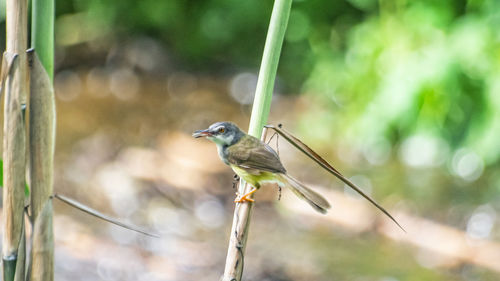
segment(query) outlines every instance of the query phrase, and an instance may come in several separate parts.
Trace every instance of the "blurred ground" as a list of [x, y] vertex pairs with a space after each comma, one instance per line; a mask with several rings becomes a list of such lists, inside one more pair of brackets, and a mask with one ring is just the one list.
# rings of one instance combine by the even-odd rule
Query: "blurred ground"
[[[200, 77], [184, 73], [172, 73], [161, 79], [143, 77], [127, 70], [94, 68], [60, 72], [56, 77], [58, 120], [56, 159], [56, 191], [123, 220], [143, 226], [162, 235], [160, 239], [150, 238], [100, 221], [60, 203], [55, 204], [56, 258], [56, 280], [217, 280], [222, 273], [233, 208], [232, 172], [218, 160], [215, 146], [207, 141], [189, 137], [191, 132], [220, 120], [233, 120], [246, 129], [250, 108], [230, 93], [240, 76], [224, 78]], [[440, 223], [450, 223], [438, 213], [427, 215], [419, 210], [419, 202], [383, 193], [384, 183], [396, 181], [381, 169], [352, 167], [344, 161], [339, 161], [335, 149], [318, 147], [326, 157], [360, 185], [370, 192], [408, 228], [408, 234], [403, 233], [376, 210], [344, 188], [338, 181], [322, 171], [313, 163], [280, 140], [279, 150], [285, 164], [294, 175], [324, 193], [334, 206], [328, 216], [317, 215], [304, 203], [285, 191], [279, 202], [277, 192], [272, 186], [259, 191], [251, 228], [245, 266], [245, 280], [496, 280], [500, 266], [479, 264], [467, 256], [475, 251], [454, 250], [442, 253], [441, 243], [457, 240], [439, 227]], [[274, 100], [271, 121], [283, 124], [293, 132], [297, 116], [309, 105], [301, 98], [285, 97], [278, 94]], [[421, 216], [437, 220], [438, 228], [413, 220]], [[417, 243], [427, 236], [428, 244]], [[400, 167], [399, 163], [391, 161], [388, 165]], [[402, 179], [402, 192], [408, 188]], [[458, 230], [457, 238], [465, 234]], [[460, 240], [457, 247], [465, 246]]]

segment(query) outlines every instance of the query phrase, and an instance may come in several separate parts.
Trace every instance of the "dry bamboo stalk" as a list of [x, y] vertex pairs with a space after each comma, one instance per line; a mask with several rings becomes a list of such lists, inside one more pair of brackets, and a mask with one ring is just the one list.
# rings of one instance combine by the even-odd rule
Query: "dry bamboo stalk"
[[36, 216], [33, 232], [32, 251], [31, 253], [32, 257], [30, 281], [50, 281], [54, 279], [54, 255], [53, 220], [52, 212], [53, 212], [52, 200], [48, 199], [45, 203], [44, 207], [40, 211], [37, 217]]
[[30, 70], [29, 134], [29, 147], [30, 151], [29, 172], [29, 176], [31, 191], [31, 203], [32, 217], [34, 224], [32, 254], [32, 263], [31, 280], [35, 281], [39, 280], [48, 281], [53, 280], [53, 268], [54, 270], [53, 255], [52, 203], [53, 185], [53, 162], [55, 142], [55, 106], [54, 93], [51, 80], [34, 51], [28, 50]]
[[28, 51], [29, 59], [29, 64], [31, 72], [30, 77], [29, 129], [30, 163], [30, 170], [31, 203], [32, 217], [36, 218], [44, 206], [47, 200], [51, 199], [53, 192], [53, 159], [55, 143], [55, 104], [53, 87], [49, 77], [42, 65], [35, 51], [31, 49]]
[[18, 253], [20, 245], [23, 241], [24, 207], [25, 169], [26, 149], [26, 137], [23, 106], [26, 99], [28, 88], [28, 71], [25, 51], [27, 47], [27, 18], [28, 4], [27, 0], [6, 0], [6, 53], [3, 57], [17, 57], [11, 66], [10, 73], [6, 75], [4, 108], [3, 173], [4, 177], [3, 190], [3, 244], [2, 257], [4, 261], [4, 276], [8, 271], [16, 272], [15, 268], [6, 269], [6, 267], [18, 264], [17, 268], [22, 270], [24, 262], [24, 254]]
[[1, 80], [0, 87], [0, 96], [4, 95], [6, 81], [7, 76], [12, 76], [14, 72], [13, 69], [13, 65], [15, 61], [17, 61], [18, 56], [19, 55], [8, 52], [4, 52], [2, 61], [2, 65], [0, 75], [0, 82]]
[[15, 270], [14, 281], [24, 281], [26, 280], [25, 276], [25, 272], [26, 248], [25, 227], [23, 222], [21, 233], [21, 238], [18, 249], [18, 258], [17, 256], [18, 261]]
[[3, 191], [4, 221], [3, 254], [3, 258], [15, 256], [17, 251], [17, 246], [20, 240], [20, 236], [23, 218], [24, 198], [25, 170], [25, 129], [22, 108], [18, 95], [20, 89], [19, 85], [20, 71], [19, 58], [13, 63], [11, 73], [6, 77], [5, 88], [4, 131], [4, 150], [3, 154], [4, 162], [3, 170], [4, 176]]
[[[251, 202], [246, 202], [242, 203], [236, 203], [234, 214], [233, 221], [228, 249], [224, 274], [221, 281], [237, 281], [241, 280], [243, 271], [245, 249], [248, 236], [250, 219], [253, 205]], [[251, 191], [252, 187], [240, 179], [240, 183], [239, 194], [246, 194]], [[267, 131], [267, 127], [263, 129], [261, 140], [265, 141]]]

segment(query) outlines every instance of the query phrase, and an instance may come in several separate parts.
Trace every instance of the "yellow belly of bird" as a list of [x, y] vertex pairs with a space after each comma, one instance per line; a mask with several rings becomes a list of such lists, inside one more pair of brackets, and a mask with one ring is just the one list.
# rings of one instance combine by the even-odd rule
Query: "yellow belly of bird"
[[268, 182], [274, 182], [279, 184], [281, 183], [278, 179], [277, 175], [273, 173], [264, 171], [261, 171], [257, 174], [250, 173], [243, 169], [235, 166], [231, 164], [231, 167], [236, 174], [246, 182], [256, 188], [259, 188], [261, 184]]

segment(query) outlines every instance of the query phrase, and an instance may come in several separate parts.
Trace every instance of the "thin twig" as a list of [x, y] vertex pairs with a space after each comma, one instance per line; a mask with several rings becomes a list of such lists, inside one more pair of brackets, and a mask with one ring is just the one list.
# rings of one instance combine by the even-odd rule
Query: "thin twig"
[[271, 135], [271, 137], [265, 142], [269, 145], [272, 140], [272, 139], [279, 133], [275, 132]]
[[279, 158], [280, 151], [279, 150], [279, 133], [276, 138], [276, 150]]
[[270, 128], [274, 130], [284, 138], [290, 143], [326, 170], [338, 178], [353, 189], [363, 197], [373, 204], [377, 208], [381, 211], [393, 221], [399, 228], [405, 232], [405, 230], [388, 211], [384, 208], [368, 195], [365, 193], [357, 186], [348, 179], [342, 175], [339, 171], [334, 168], [325, 160], [308, 146], [288, 132], [284, 130], [280, 124], [276, 127], [272, 125], [266, 125], [265, 128]]
[[[276, 136], [276, 151], [279, 158], [280, 153], [279, 148], [279, 134], [275, 131], [272, 135], [270, 139], [267, 141], [268, 145], [275, 136]], [[278, 187], [278, 201], [282, 200], [281, 199], [282, 192], [282, 188], [279, 184]]]
[[157, 234], [154, 234], [141, 229], [139, 227], [121, 222], [115, 219], [89, 207], [79, 202], [65, 196], [58, 194], [54, 194], [54, 197], [65, 203], [86, 213], [108, 222], [133, 231], [149, 236], [159, 238], [161, 237]]

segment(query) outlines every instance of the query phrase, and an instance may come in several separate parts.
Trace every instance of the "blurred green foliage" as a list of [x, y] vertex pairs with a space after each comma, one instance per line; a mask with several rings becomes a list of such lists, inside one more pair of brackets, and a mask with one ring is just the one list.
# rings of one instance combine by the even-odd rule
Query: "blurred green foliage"
[[[445, 149], [452, 151], [465, 146], [482, 157], [487, 165], [496, 162], [500, 155], [500, 147], [497, 143], [500, 136], [500, 83], [497, 79], [500, 75], [500, 13], [500, 2], [494, 0], [440, 1], [420, 0], [416, 1], [360, 0], [335, 1], [325, 0], [294, 1], [278, 75], [288, 86], [288, 92], [306, 92], [316, 105], [306, 116], [302, 124], [318, 124], [312, 128], [319, 138], [326, 139], [340, 133], [350, 139], [371, 139], [383, 137], [392, 144], [400, 143], [406, 138], [415, 135], [429, 137], [435, 142], [447, 144]], [[113, 37], [117, 40], [124, 37], [147, 35], [160, 40], [186, 68], [198, 71], [209, 71], [239, 67], [256, 69], [259, 63], [273, 1], [211, 0], [207, 1], [99, 0], [57, 1], [57, 39], [60, 45], [80, 44], [90, 40]]]
[[[380, 1], [378, 7], [367, 8], [366, 19], [349, 27], [347, 34], [342, 33], [343, 28], [336, 24], [331, 27], [330, 41], [322, 40], [313, 46], [313, 52], [317, 59], [305, 87], [307, 92], [324, 106], [310, 116], [310, 120], [323, 120], [338, 133], [342, 132], [354, 139], [384, 136], [394, 144], [409, 136], [421, 135], [444, 140], [451, 150], [465, 146], [482, 156], [488, 165], [497, 161], [500, 154], [498, 142], [500, 135], [500, 82], [500, 34], [497, 28], [500, 24], [500, 2], [492, 1]], [[353, 4], [360, 2], [359, 7], [373, 7], [370, 1], [352, 1]]]

